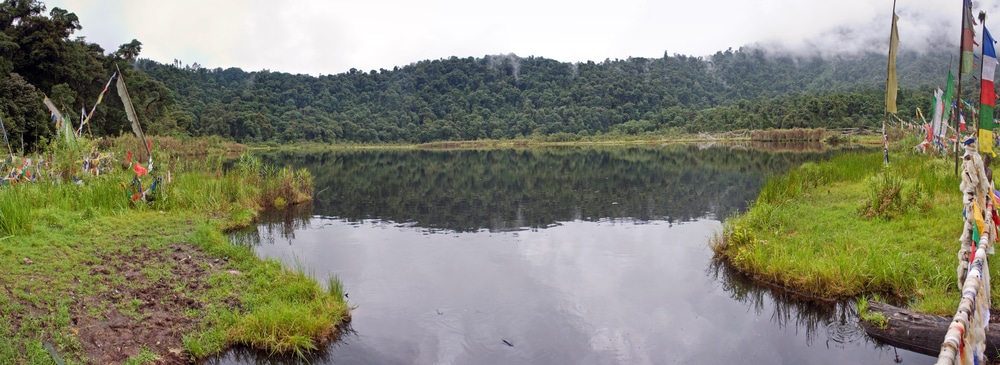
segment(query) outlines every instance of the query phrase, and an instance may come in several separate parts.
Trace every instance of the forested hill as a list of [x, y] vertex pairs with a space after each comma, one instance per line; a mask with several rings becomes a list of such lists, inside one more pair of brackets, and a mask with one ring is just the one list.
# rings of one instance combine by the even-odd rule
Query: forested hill
[[[887, 56], [875, 54], [826, 60], [770, 56], [760, 48], [721, 52], [706, 58], [680, 55], [580, 63], [567, 63], [539, 57], [489, 56], [422, 61], [395, 69], [364, 72], [353, 69], [347, 73], [317, 77], [266, 71], [248, 73], [236, 68], [209, 69], [139, 60], [134, 66], [170, 87], [186, 115], [180, 125], [196, 135], [221, 135], [240, 141], [286, 141], [423, 142], [441, 140], [498, 139], [532, 135], [616, 133], [634, 134], [675, 127], [689, 132], [760, 128], [873, 126], [881, 121]], [[931, 86], [945, 83], [948, 56], [941, 54], [919, 55], [911, 53], [899, 56], [901, 114], [912, 115], [915, 106], [928, 106]]]
[[[130, 128], [113, 84], [95, 109], [96, 101], [117, 68], [121, 70], [145, 130], [154, 134], [218, 135], [240, 142], [294, 142], [299, 141], [381, 143], [514, 138], [536, 136], [559, 140], [602, 134], [639, 134], [672, 131], [688, 132], [801, 127], [845, 127], [876, 126], [882, 118], [886, 65], [884, 53], [824, 59], [782, 56], [757, 48], [730, 50], [705, 57], [666, 54], [662, 57], [570, 63], [544, 58], [509, 55], [425, 60], [387, 70], [359, 71], [317, 77], [268, 71], [247, 72], [234, 68], [208, 69], [179, 62], [164, 64], [139, 58], [142, 43], [135, 39], [111, 52], [72, 34], [83, 27], [79, 18], [67, 9], [47, 8], [37, 0], [1, 0], [0, 5], [0, 116], [13, 142], [21, 140], [26, 151], [54, 136], [54, 126], [41, 100], [46, 94], [77, 127], [82, 115], [95, 110], [87, 128], [95, 137], [129, 132]], [[952, 55], [941, 53], [902, 53], [897, 57], [900, 83], [899, 114], [907, 119], [918, 106], [929, 109], [932, 87], [943, 86]], [[962, 98], [971, 98], [975, 89], [967, 87]]]

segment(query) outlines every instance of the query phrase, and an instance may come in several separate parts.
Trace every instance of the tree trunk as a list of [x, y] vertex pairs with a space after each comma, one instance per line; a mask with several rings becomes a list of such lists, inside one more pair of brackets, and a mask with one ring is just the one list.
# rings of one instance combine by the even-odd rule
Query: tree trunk
[[[875, 313], [882, 313], [888, 321], [884, 329], [861, 319], [861, 325], [869, 336], [891, 345], [916, 352], [936, 357], [940, 352], [947, 330], [951, 322], [951, 318], [912, 312], [905, 309], [882, 303], [868, 301], [868, 311]], [[997, 354], [1000, 354], [1000, 324], [991, 319], [986, 334], [986, 347], [985, 354], [990, 361], [997, 360]]]

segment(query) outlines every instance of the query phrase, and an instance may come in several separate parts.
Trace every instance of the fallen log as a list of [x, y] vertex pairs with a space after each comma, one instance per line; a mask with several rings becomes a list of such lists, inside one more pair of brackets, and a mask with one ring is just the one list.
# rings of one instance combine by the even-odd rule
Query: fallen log
[[[936, 357], [940, 352], [947, 330], [952, 321], [950, 317], [931, 315], [918, 313], [883, 303], [868, 301], [868, 311], [875, 313], [881, 313], [888, 321], [884, 328], [864, 320], [860, 321], [866, 333], [871, 337], [893, 346]], [[986, 334], [986, 355], [988, 360], [993, 361], [997, 360], [1000, 353], [1000, 323], [995, 322], [995, 318], [991, 318]]]

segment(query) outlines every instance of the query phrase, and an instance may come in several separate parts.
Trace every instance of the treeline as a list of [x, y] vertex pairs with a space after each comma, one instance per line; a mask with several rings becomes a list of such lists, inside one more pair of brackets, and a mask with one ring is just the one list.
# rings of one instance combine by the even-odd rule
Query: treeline
[[[46, 14], [46, 6], [39, 1], [7, 0], [0, 3], [0, 115], [14, 149], [32, 150], [38, 143], [51, 139], [55, 133], [55, 125], [41, 101], [47, 95], [75, 127], [79, 126], [81, 114], [89, 113], [117, 66], [124, 72], [137, 110], [141, 118], [149, 124], [153, 133], [183, 133], [183, 130], [172, 127], [178, 109], [173, 100], [172, 93], [161, 83], [129, 67], [141, 50], [141, 42], [134, 40], [107, 54], [99, 45], [87, 42], [82, 38], [70, 39], [71, 34], [83, 28], [77, 16], [72, 12], [56, 7]], [[95, 135], [115, 135], [130, 128], [113, 84], [102, 103], [95, 111], [88, 130]]]
[[[392, 70], [358, 71], [316, 77], [267, 71], [245, 72], [237, 68], [210, 69], [140, 60], [134, 66], [172, 88], [186, 114], [187, 131], [196, 135], [220, 135], [242, 142], [345, 141], [367, 143], [521, 138], [534, 135], [571, 134], [583, 136], [598, 134], [640, 134], [672, 129], [688, 132], [782, 128], [837, 128], [874, 126], [881, 121], [884, 102], [885, 56], [872, 54], [851, 59], [802, 61], [788, 57], [772, 59], [760, 49], [719, 52], [708, 59], [677, 55], [654, 59], [640, 58], [599, 62], [565, 63], [539, 57], [493, 56], [422, 61]], [[917, 106], [930, 106], [930, 90], [938, 74], [908, 72], [940, 61], [939, 70], [947, 70], [946, 55], [901, 56], [900, 73], [924, 77], [905, 80], [899, 96], [900, 110], [909, 116]]]
[[[142, 45], [136, 39], [107, 54], [98, 45], [69, 37], [81, 26], [75, 14], [56, 7], [46, 16], [41, 2], [5, 0], [0, 7], [0, 114], [13, 136], [22, 136], [28, 144], [50, 138], [54, 132], [41, 101], [43, 91], [72, 118], [79, 118], [81, 108], [89, 111], [116, 66], [122, 67], [144, 126], [153, 133], [203, 136], [214, 135], [240, 142], [315, 142], [402, 143], [551, 136], [569, 139], [602, 134], [633, 135], [671, 131], [689, 132], [785, 128], [837, 128], [875, 126], [882, 118], [886, 57], [882, 53], [830, 59], [783, 57], [758, 48], [727, 50], [705, 58], [680, 55], [569, 63], [544, 58], [509, 55], [426, 60], [388, 70], [356, 71], [318, 77], [267, 71], [246, 72], [238, 68], [210, 69], [176, 60], [168, 65], [137, 57]], [[910, 116], [917, 106], [929, 109], [932, 86], [943, 84], [949, 55], [904, 53], [899, 56], [900, 91], [898, 102], [901, 116]], [[120, 104], [112, 86], [90, 124], [94, 135], [113, 135], [129, 130]]]

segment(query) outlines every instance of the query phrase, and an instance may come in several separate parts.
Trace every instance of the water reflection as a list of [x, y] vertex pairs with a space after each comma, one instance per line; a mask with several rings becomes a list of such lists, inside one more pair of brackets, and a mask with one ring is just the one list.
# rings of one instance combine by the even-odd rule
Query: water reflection
[[807, 346], [814, 346], [819, 339], [827, 349], [845, 349], [859, 345], [875, 348], [883, 358], [892, 358], [894, 363], [902, 363], [905, 357], [921, 358], [926, 355], [912, 353], [907, 350], [900, 350], [890, 345], [884, 344], [866, 335], [859, 323], [859, 315], [855, 302], [851, 300], [831, 301], [804, 297], [781, 288], [756, 281], [737, 271], [722, 261], [713, 258], [706, 269], [706, 273], [720, 283], [722, 289], [734, 300], [745, 305], [759, 317], [769, 313], [770, 322], [780, 328], [790, 328], [805, 338]]
[[[757, 285], [713, 261], [706, 242], [721, 226], [717, 218], [746, 206], [768, 174], [777, 173], [805, 160], [828, 157], [830, 152], [794, 155], [726, 147], [671, 146], [655, 149], [554, 149], [535, 151], [346, 151], [284, 156], [316, 173], [317, 204], [295, 211], [271, 213], [255, 228], [234, 234], [234, 240], [252, 246], [259, 255], [298, 265], [317, 276], [339, 275], [355, 309], [350, 334], [309, 362], [328, 364], [634, 364], [745, 363], [931, 363], [930, 357], [879, 345], [870, 340], [857, 325], [855, 309], [851, 302], [825, 303], [799, 300], [787, 293]], [[283, 363], [297, 360], [262, 358], [247, 352], [234, 352], [213, 361], [218, 364]]]
[[312, 204], [289, 205], [285, 210], [271, 210], [260, 213], [256, 225], [239, 229], [230, 233], [230, 240], [234, 243], [246, 246], [257, 246], [261, 244], [275, 244], [276, 238], [288, 241], [295, 239], [295, 230], [303, 230], [308, 228], [313, 211]]
[[640, 220], [688, 221], [703, 217], [723, 218], [745, 207], [759, 190], [766, 176], [781, 173], [802, 162], [830, 156], [832, 151], [801, 153], [774, 153], [753, 149], [733, 151], [750, 147], [746, 145], [720, 145], [702, 149], [695, 145], [672, 144], [656, 148], [571, 148], [437, 151], [385, 150], [352, 150], [315, 153], [278, 152], [262, 155], [266, 161], [309, 168], [316, 178], [315, 214], [345, 218], [350, 220], [379, 219], [397, 222], [411, 222], [422, 227], [467, 232], [482, 229], [501, 231], [546, 227], [559, 222], [577, 220], [591, 221], [624, 217]]
[[770, 312], [770, 322], [781, 328], [790, 327], [803, 332], [807, 345], [812, 346], [820, 335], [826, 335], [826, 345], [852, 343], [867, 340], [862, 329], [857, 324], [857, 310], [852, 301], [829, 301], [811, 300], [797, 296], [779, 288], [772, 288], [757, 282], [736, 271], [722, 261], [712, 259], [706, 271], [721, 284], [722, 289], [734, 300], [747, 306], [758, 316]]

